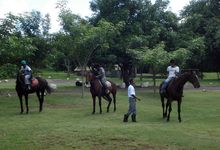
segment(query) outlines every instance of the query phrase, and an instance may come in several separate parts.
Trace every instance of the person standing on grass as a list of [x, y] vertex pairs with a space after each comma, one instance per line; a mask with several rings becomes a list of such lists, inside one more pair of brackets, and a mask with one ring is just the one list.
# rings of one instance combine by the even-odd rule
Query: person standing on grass
[[124, 113], [124, 117], [123, 122], [128, 122], [128, 118], [130, 114], [132, 118], [132, 122], [136, 122], [136, 100], [139, 100], [140, 102], [140, 98], [136, 97], [134, 85], [135, 85], [135, 83], [133, 79], [130, 79], [129, 81], [130, 85], [128, 87], [128, 91], [129, 107], [128, 111], [125, 115]]

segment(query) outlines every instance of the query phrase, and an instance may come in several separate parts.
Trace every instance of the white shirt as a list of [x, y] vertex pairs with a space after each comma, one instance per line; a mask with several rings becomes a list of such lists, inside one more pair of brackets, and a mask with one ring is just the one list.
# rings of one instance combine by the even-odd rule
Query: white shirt
[[176, 77], [176, 73], [179, 73], [179, 67], [178, 66], [172, 67], [173, 66], [169, 66], [168, 65], [167, 70], [169, 73], [168, 78], [172, 77]]
[[128, 87], [128, 97], [132, 97], [132, 95], [135, 95], [135, 90], [133, 86], [133, 85], [130, 84]]
[[25, 67], [21, 66], [21, 69], [27, 71], [25, 70], [30, 71], [31, 71], [31, 69], [27, 64]]

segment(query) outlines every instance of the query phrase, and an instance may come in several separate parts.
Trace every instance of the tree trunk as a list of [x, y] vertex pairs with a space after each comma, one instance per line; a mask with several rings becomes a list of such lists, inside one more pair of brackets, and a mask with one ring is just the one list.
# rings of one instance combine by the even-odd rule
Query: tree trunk
[[82, 66], [81, 76], [82, 82], [82, 98], [84, 98], [85, 88], [85, 86], [84, 81], [85, 83], [84, 79], [85, 72], [86, 68], [85, 66]]
[[156, 93], [156, 72], [154, 66], [152, 66], [153, 80], [153, 82], [154, 94]]
[[217, 72], [217, 79], [220, 79], [220, 72]]
[[132, 74], [132, 66], [127, 63], [123, 63], [125, 64], [119, 65], [121, 69], [121, 76], [123, 80], [123, 81], [125, 84], [127, 88], [129, 85], [129, 80]]
[[67, 70], [67, 77], [70, 77], [71, 64], [69, 59], [64, 59], [64, 64]]

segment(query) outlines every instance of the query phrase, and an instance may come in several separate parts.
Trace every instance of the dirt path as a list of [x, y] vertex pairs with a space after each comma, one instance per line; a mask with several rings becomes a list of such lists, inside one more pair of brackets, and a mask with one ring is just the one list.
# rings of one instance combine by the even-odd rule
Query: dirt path
[[[59, 89], [59, 88], [55, 90], [55, 93], [62, 93], [71, 94], [69, 93], [76, 94], [81, 94], [82, 92], [82, 91], [81, 87], [75, 87], [74, 81], [70, 80], [72, 81], [57, 79], [47, 79], [50, 84], [56, 84], [58, 88], [59, 87], [66, 86], [70, 87], [73, 86], [73, 88], [72, 89], [68, 88], [69, 89], [62, 89], [64, 88]], [[184, 86], [184, 90], [188, 90], [205, 91], [220, 91], [220, 86], [201, 86], [201, 87], [197, 89], [193, 88], [194, 87], [190, 84], [188, 83]], [[12, 96], [16, 95], [16, 91], [15, 90], [13, 91], [9, 90], [11, 91], [0, 91], [0, 96]], [[136, 91], [145, 92], [143, 91], [149, 92], [153, 91], [153, 87], [151, 86], [144, 88], [139, 87], [141, 86], [136, 86]], [[126, 88], [122, 88], [118, 87], [118, 91], [127, 91], [127, 89]], [[85, 88], [85, 92], [89, 92], [89, 88]], [[156, 91], [158, 92], [158, 87], [156, 87]]]

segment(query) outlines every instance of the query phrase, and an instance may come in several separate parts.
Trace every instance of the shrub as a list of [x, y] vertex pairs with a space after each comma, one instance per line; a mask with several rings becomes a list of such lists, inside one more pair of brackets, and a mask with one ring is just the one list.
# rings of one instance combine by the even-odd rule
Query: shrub
[[16, 77], [16, 72], [17, 74], [18, 67], [14, 64], [6, 63], [8, 64], [5, 64], [1, 66], [0, 67], [0, 77], [1, 79], [6, 78], [11, 78], [14, 77], [12, 78]]

